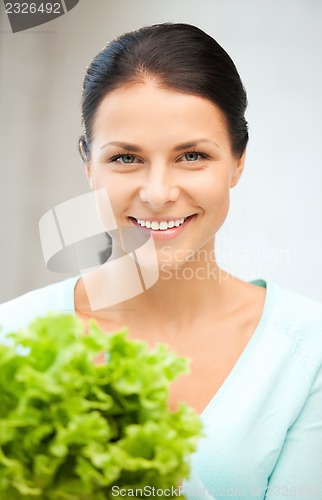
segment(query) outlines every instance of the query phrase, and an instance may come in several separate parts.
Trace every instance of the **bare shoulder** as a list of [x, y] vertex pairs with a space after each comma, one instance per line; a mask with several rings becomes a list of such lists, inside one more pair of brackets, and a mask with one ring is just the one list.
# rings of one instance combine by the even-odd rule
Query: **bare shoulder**
[[255, 315], [260, 315], [264, 307], [266, 296], [266, 286], [260, 286], [256, 284], [243, 281], [231, 275], [228, 275], [227, 281], [224, 285], [224, 297], [225, 303], [230, 315], [234, 310], [236, 314], [241, 314], [245, 312], [251, 315], [252, 311]]

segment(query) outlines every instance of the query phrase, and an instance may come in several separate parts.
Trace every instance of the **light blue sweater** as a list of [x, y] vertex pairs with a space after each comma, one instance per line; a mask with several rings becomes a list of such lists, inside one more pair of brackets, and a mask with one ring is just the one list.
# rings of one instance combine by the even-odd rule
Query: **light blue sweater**
[[[206, 435], [200, 442], [197, 452], [193, 456], [192, 476], [189, 482], [184, 482], [183, 490], [191, 500], [213, 498], [217, 499], [230, 498], [247, 500], [260, 499], [322, 499], [322, 305], [316, 302], [284, 289], [273, 283], [257, 280], [256, 284], [267, 288], [265, 304], [261, 319], [251, 339], [227, 378], [201, 415]], [[0, 323], [3, 327], [1, 342], [5, 341], [5, 333], [24, 326], [36, 316], [52, 311], [74, 313], [74, 288], [78, 278], [72, 278], [63, 282], [34, 291], [0, 306]]]

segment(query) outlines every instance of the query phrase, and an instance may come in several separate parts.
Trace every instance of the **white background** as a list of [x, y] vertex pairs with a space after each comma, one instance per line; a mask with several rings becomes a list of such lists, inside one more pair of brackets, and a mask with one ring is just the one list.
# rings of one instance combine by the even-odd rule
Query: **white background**
[[80, 101], [81, 85], [85, 69], [94, 55], [110, 40], [121, 33], [146, 25], [168, 21], [193, 23], [211, 34], [228, 52], [234, 60], [248, 92], [249, 106], [247, 114], [250, 130], [250, 139], [245, 172], [239, 185], [232, 191], [231, 210], [225, 225], [218, 236], [218, 255], [224, 268], [243, 279], [265, 278], [322, 301], [322, 236], [321, 232], [322, 192], [322, 2], [316, 0], [161, 0], [80, 0], [79, 4], [67, 14], [51, 22], [24, 32], [13, 34], [1, 2], [0, 9], [0, 108], [1, 124], [0, 217], [1, 239], [0, 282], [0, 302], [66, 277], [47, 271], [42, 255], [38, 231], [39, 219], [45, 212], [61, 202], [88, 191], [82, 163], [77, 150], [78, 138], [81, 132]]

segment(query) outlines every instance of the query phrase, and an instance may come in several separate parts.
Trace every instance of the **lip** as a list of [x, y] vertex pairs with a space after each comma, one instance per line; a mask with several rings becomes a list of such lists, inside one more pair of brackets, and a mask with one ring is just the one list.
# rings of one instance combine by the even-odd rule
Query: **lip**
[[[171, 239], [176, 237], [180, 235], [194, 218], [195, 218], [197, 214], [192, 214], [194, 215], [189, 216], [184, 223], [177, 227], [169, 228], [165, 230], [155, 230], [144, 227], [139, 224], [135, 218], [129, 216], [129, 218], [133, 224], [146, 234], [152, 234], [153, 238], [159, 240]], [[162, 222], [160, 221], [164, 220], [175, 220], [177, 219], [154, 218], [141, 219], [142, 220]]]
[[137, 219], [151, 222], [155, 221], [157, 222], [168, 221], [166, 222], [173, 220], [173, 221], [177, 220], [181, 220], [183, 218], [191, 217], [192, 215], [196, 215], [194, 214], [189, 214], [191, 215], [181, 216], [166, 216], [160, 217], [137, 217], [129, 216], [129, 218]]

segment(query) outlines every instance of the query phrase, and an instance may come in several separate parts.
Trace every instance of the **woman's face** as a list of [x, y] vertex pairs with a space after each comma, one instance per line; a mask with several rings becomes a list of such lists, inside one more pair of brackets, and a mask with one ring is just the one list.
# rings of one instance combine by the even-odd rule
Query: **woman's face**
[[87, 173], [92, 189], [106, 189], [119, 227], [129, 226], [148, 235], [152, 234], [159, 263], [171, 268], [180, 265], [194, 253], [204, 249], [213, 250], [213, 237], [225, 221], [229, 207], [229, 191], [238, 181], [242, 171], [244, 158], [238, 160], [232, 152], [226, 124], [221, 110], [211, 102], [203, 98], [160, 87], [154, 80], [122, 87], [108, 94], [102, 101], [97, 111], [93, 129], [93, 140], [91, 146], [91, 159], [87, 165]]

